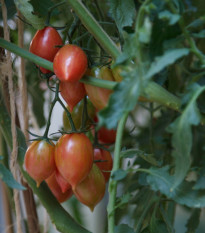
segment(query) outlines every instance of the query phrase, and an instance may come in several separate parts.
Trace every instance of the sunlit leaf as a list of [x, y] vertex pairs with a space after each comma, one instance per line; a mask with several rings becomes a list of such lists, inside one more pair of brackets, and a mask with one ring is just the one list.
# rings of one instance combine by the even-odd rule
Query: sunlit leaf
[[134, 17], [136, 13], [135, 8], [134, 1], [130, 0], [125, 1], [123, 0], [113, 0], [109, 2], [110, 8], [110, 14], [114, 19], [116, 23], [118, 28], [120, 31], [126, 26], [132, 26]]
[[14, 0], [15, 4], [18, 9], [29, 23], [32, 24], [33, 27], [37, 29], [41, 29], [45, 26], [44, 19], [39, 17], [38, 16], [33, 14], [34, 8], [33, 10], [33, 6], [29, 3], [29, 0]]

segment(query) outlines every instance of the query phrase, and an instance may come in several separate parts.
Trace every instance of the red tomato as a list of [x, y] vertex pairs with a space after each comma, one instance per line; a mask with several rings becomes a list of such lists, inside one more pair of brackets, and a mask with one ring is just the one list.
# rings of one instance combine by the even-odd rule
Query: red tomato
[[[60, 48], [55, 46], [61, 45], [64, 43], [63, 42], [58, 32], [54, 28], [50, 27], [44, 27], [46, 28], [37, 31], [32, 40], [30, 44], [30, 48], [29, 50], [30, 52], [43, 58], [52, 62], [56, 54]], [[40, 67], [40, 70], [44, 73], [48, 73], [52, 71], [50, 71], [42, 67]]]
[[[107, 89], [102, 88], [86, 84], [85, 85], [86, 92], [91, 102], [92, 102], [96, 109], [100, 110], [104, 108], [107, 104], [111, 93], [112, 93], [112, 91]], [[91, 70], [90, 75], [89, 73], [87, 74], [97, 78], [100, 79], [112, 81], [114, 81], [114, 78], [110, 69], [109, 68], [104, 66], [105, 67], [99, 68], [95, 68]]]
[[71, 197], [73, 193], [71, 187], [71, 185], [69, 189], [68, 189], [63, 193], [56, 179], [56, 178], [55, 171], [50, 177], [46, 179], [46, 182], [48, 186], [49, 187], [53, 194], [60, 203], [61, 203], [67, 200]]
[[[115, 143], [116, 137], [116, 130], [114, 129], [110, 129], [110, 130], [104, 127], [101, 127], [97, 132], [98, 140], [103, 143], [110, 144]], [[94, 119], [95, 122], [98, 122], [97, 114]]]
[[54, 157], [55, 153], [55, 146], [52, 142], [52, 145], [45, 141], [45, 140], [42, 140], [38, 141], [34, 141], [28, 148], [25, 155], [25, 159], [24, 161], [26, 170], [31, 177], [37, 182], [37, 187], [39, 186], [41, 182], [50, 176], [55, 170], [55, 161]]
[[83, 76], [87, 69], [87, 63], [88, 63], [86, 54], [84, 52], [81, 48], [75, 45], [70, 44], [66, 44], [68, 45], [63, 46], [58, 52], [55, 57], [53, 63], [54, 72], [59, 79], [64, 82], [67, 81], [72, 82], [76, 82], [80, 80]]
[[78, 200], [82, 203], [86, 205], [93, 211], [95, 206], [101, 201], [105, 193], [106, 186], [104, 177], [102, 173], [98, 167], [97, 167], [94, 163], [90, 172], [86, 178], [80, 183], [77, 185], [75, 191], [74, 189], [74, 194]]
[[56, 168], [55, 174], [56, 180], [61, 189], [61, 190], [64, 194], [69, 188], [70, 190], [71, 186], [62, 176]]
[[94, 150], [94, 160], [104, 160], [104, 162], [97, 162], [95, 163], [100, 169], [104, 176], [106, 182], [108, 182], [111, 172], [113, 164], [113, 162], [112, 157], [110, 152], [102, 149], [96, 148]]
[[75, 83], [67, 82], [60, 82], [60, 93], [63, 98], [66, 102], [69, 108], [70, 112], [72, 112], [73, 108], [84, 98], [86, 94], [84, 86], [84, 84], [79, 82], [73, 82]]
[[105, 143], [110, 144], [115, 143], [116, 137], [116, 130], [114, 129], [108, 130], [107, 128], [103, 127], [101, 127], [98, 131], [97, 136], [98, 134], [98, 140], [102, 142], [103, 143]]
[[89, 139], [85, 134], [81, 133], [74, 133], [70, 134], [66, 134], [61, 137], [58, 141], [56, 145], [55, 154], [55, 159], [56, 165], [58, 170], [67, 182], [71, 184], [73, 190], [75, 190], [76, 185], [82, 181], [87, 176], [90, 171], [92, 167], [93, 161], [93, 148], [92, 144]]

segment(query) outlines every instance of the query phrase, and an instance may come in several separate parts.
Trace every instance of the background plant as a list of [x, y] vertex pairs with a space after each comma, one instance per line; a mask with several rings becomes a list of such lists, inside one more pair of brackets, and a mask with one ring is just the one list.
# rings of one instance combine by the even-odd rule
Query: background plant
[[[15, 20], [16, 8], [20, 11], [24, 20], [25, 31], [33, 34], [37, 29], [41, 29], [48, 23], [55, 27], [64, 26], [61, 31], [64, 41], [79, 45], [86, 52], [89, 59], [90, 66], [98, 66], [109, 65], [113, 68], [118, 68], [123, 79], [120, 83], [102, 80], [96, 80], [89, 76], [83, 77], [82, 82], [114, 90], [109, 100], [109, 105], [98, 113], [99, 122], [98, 126], [105, 126], [109, 129], [117, 127], [117, 136], [114, 148], [114, 164], [109, 184], [108, 227], [104, 232], [175, 232], [174, 223], [177, 205], [183, 206], [189, 211], [190, 215], [186, 225], [186, 232], [196, 232], [200, 221], [200, 213], [205, 204], [204, 167], [204, 141], [205, 137], [204, 120], [204, 48], [203, 41], [205, 36], [203, 27], [205, 23], [203, 1], [185, 1], [172, 0], [160, 1], [156, 0], [152, 1], [115, 0], [103, 2], [97, 1], [76, 1], [68, 0], [56, 5], [54, 0], [38, 1], [15, 0], [6, 2], [9, 17]], [[41, 88], [45, 83], [46, 77], [39, 77], [37, 70], [32, 62], [52, 71], [52, 63], [44, 60], [16, 46], [18, 35], [18, 30], [14, 28], [10, 33], [11, 44], [0, 38], [0, 46], [14, 53], [13, 58], [13, 63], [19, 54], [26, 59], [26, 80], [28, 92], [33, 112], [40, 127], [45, 126], [46, 122], [43, 112], [45, 89]], [[60, 232], [88, 232], [76, 223], [57, 202], [44, 184], [38, 189], [22, 167], [26, 145], [22, 134], [18, 130], [18, 162], [21, 172], [36, 195], [47, 210], [52, 221]], [[12, 146], [9, 117], [5, 109], [7, 95], [4, 93], [4, 100], [1, 96], [0, 113], [0, 125], [3, 138], [11, 148]], [[13, 181], [9, 183], [8, 163], [9, 157], [7, 152], [2, 151], [2, 161], [0, 171], [6, 184], [13, 188], [23, 188]], [[16, 72], [13, 73], [15, 88], [18, 89]], [[140, 115], [145, 119], [144, 124], [139, 121]], [[145, 97], [148, 101], [139, 101], [141, 96]], [[3, 48], [0, 55], [4, 56]], [[1, 82], [2, 88], [6, 82]], [[13, 66], [15, 72], [17, 66]], [[64, 221], [69, 222], [65, 226]], [[4, 87], [2, 93], [6, 91]]]

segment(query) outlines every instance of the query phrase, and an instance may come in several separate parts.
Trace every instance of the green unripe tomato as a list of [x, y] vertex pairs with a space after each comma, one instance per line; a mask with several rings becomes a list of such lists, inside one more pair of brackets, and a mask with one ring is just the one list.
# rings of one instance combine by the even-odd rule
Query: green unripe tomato
[[[82, 117], [83, 111], [84, 102], [82, 99], [73, 109], [73, 110], [71, 114], [74, 124], [77, 130], [81, 128], [82, 121]], [[95, 114], [95, 109], [93, 105], [90, 101], [91, 100], [87, 99], [87, 110], [89, 118], [87, 120], [86, 125], [87, 127], [92, 124], [92, 119], [94, 118]], [[67, 131], [71, 130], [71, 128], [70, 123], [65, 110], [64, 109], [63, 116], [63, 125], [65, 130]], [[67, 109], [69, 110], [68, 106]]]

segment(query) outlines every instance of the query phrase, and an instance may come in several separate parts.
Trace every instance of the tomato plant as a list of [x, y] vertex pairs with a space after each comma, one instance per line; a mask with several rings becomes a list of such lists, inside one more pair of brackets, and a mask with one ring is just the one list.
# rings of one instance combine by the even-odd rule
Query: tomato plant
[[[85, 85], [86, 92], [89, 98], [95, 107], [96, 109], [100, 110], [106, 107], [109, 97], [112, 92], [111, 90], [106, 89], [93, 86], [86, 84]], [[96, 68], [91, 69], [90, 74], [92, 76], [99, 79], [105, 80], [114, 81], [114, 78], [111, 71], [108, 67], [105, 66], [101, 68], [96, 67]]]
[[[37, 31], [32, 40], [30, 44], [30, 49], [29, 47], [30, 52], [39, 56], [47, 60], [52, 61], [53, 61], [54, 58], [56, 54], [60, 48], [57, 46], [61, 46], [63, 43], [63, 42], [59, 33], [52, 27], [49, 26]], [[44, 73], [48, 73], [52, 71], [46, 69], [42, 67], [40, 67], [40, 70]]]
[[56, 198], [60, 203], [64, 202], [69, 199], [72, 195], [73, 194], [71, 186], [63, 192], [56, 178], [56, 176], [55, 171], [53, 174], [46, 179], [46, 182], [48, 186]]
[[[152, 0], [135, 1], [131, 0], [53, 1], [2, 0], [0, 18], [2, 23], [0, 33], [1, 76], [0, 83], [0, 179], [12, 189], [11, 195], [4, 195], [5, 188], [0, 181], [0, 196], [6, 196], [10, 200], [1, 203], [0, 216], [6, 217], [6, 209], [12, 211], [8, 216], [14, 216], [8, 226], [17, 223], [13, 231], [22, 227], [30, 232], [40, 233], [40, 227], [46, 225], [43, 218], [37, 218], [42, 203], [58, 231], [64, 233], [75, 233], [106, 232], [113, 233], [128, 232], [133, 233], [184, 232], [203, 233], [205, 229], [203, 211], [205, 204], [205, 187], [204, 183], [205, 167], [204, 149], [205, 121], [204, 95], [205, 87], [204, 10], [205, 2], [201, 0], [182, 0], [166, 1]], [[68, 192], [70, 184], [75, 193], [63, 209], [43, 182], [38, 188], [30, 175], [30, 171], [47, 173], [49, 162], [35, 161], [39, 151], [33, 152], [28, 173], [24, 164], [24, 154], [27, 160], [26, 143], [31, 139], [37, 141], [45, 140], [56, 141], [55, 158], [59, 173], [45, 178], [40, 175], [41, 179], [57, 179], [58, 189], [61, 194]], [[45, 32], [47, 29], [51, 31], [60, 30], [61, 42], [48, 42], [55, 40], [55, 36], [48, 37], [45, 50], [41, 46], [41, 41], [35, 48], [34, 54], [29, 52], [29, 44], [34, 31]], [[83, 110], [77, 110], [80, 99], [86, 100], [84, 86], [86, 86], [86, 93], [98, 112], [98, 121], [94, 123], [95, 135], [89, 127], [90, 123], [87, 119], [89, 112], [89, 106]], [[106, 197], [90, 218], [84, 215], [78, 200], [92, 208], [102, 198], [105, 185], [104, 177], [102, 173], [105, 169], [110, 176], [107, 184]], [[104, 165], [108, 159], [101, 159], [107, 146], [103, 144], [109, 144], [109, 150], [113, 157], [113, 164], [111, 175], [108, 168], [98, 169], [97, 165]], [[25, 185], [18, 178], [23, 176], [28, 184], [18, 204], [18, 198], [14, 198]], [[61, 118], [64, 109], [67, 115], [68, 133], [62, 127]], [[43, 75], [34, 68], [32, 62], [42, 69], [46, 69], [56, 74]], [[40, 52], [50, 55], [54, 48], [58, 51], [54, 58], [41, 58]], [[27, 212], [23, 217], [18, 214], [23, 212], [22, 198]], [[66, 108], [60, 97], [61, 93], [70, 107]], [[53, 232], [52, 224], [49, 229], [41, 229], [45, 232]], [[7, 226], [0, 227], [0, 232], [6, 230]], [[99, 157], [100, 162], [95, 161], [94, 154]], [[15, 204], [14, 208], [4, 208], [5, 204], [10, 207]], [[26, 59], [25, 65], [21, 58]], [[47, 152], [41, 155], [47, 157]], [[37, 196], [34, 200], [32, 193]], [[48, 78], [53, 75], [52, 81]]]
[[39, 186], [41, 182], [50, 176], [55, 170], [55, 162], [54, 158], [55, 150], [55, 146], [52, 142], [51, 144], [44, 140], [40, 140], [42, 141], [34, 141], [28, 148], [25, 155], [25, 162], [24, 160], [26, 170], [33, 179], [37, 182], [37, 186]]
[[95, 148], [94, 151], [94, 159], [97, 166], [99, 167], [103, 174], [106, 182], [108, 182], [108, 181], [110, 177], [111, 172], [113, 165], [113, 160], [110, 152], [106, 150], [97, 148]]
[[89, 174], [88, 175], [82, 182], [78, 183], [74, 191], [74, 193], [78, 200], [89, 207], [91, 211], [93, 211], [95, 207], [102, 199], [105, 193], [105, 179], [102, 173], [98, 167], [96, 166], [98, 165], [93, 164], [92, 168]]
[[67, 44], [61, 48], [55, 56], [53, 63], [54, 72], [59, 79], [63, 82], [76, 82], [80, 80], [83, 76], [85, 73], [87, 69], [87, 57], [83, 50], [79, 47], [75, 45], [69, 44]]
[[77, 184], [81, 182], [87, 176], [91, 169], [93, 161], [93, 147], [89, 139], [85, 134], [81, 133], [73, 133], [71, 134], [67, 134], [62, 136], [58, 141], [55, 148], [55, 160], [57, 168], [60, 173], [71, 185], [73, 190], [75, 190]]

